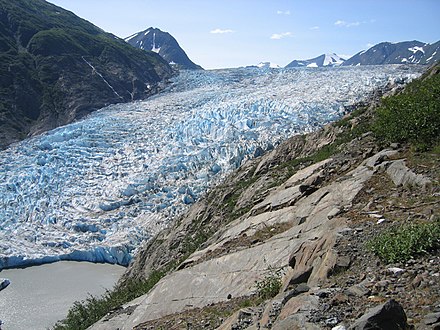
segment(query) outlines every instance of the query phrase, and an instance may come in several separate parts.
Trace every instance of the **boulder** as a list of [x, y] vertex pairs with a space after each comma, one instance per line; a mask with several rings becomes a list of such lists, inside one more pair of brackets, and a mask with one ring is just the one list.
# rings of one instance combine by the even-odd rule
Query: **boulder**
[[317, 325], [306, 321], [304, 317], [301, 315], [290, 315], [289, 317], [279, 322], [275, 323], [275, 324], [272, 329], [275, 330], [319, 330], [322, 328]]
[[251, 324], [255, 322], [258, 314], [258, 308], [243, 308], [233, 314], [223, 322], [221, 326], [216, 329], [217, 330], [241, 329], [248, 329]]
[[417, 186], [422, 188], [425, 190], [429, 188], [431, 184], [431, 180], [423, 175], [417, 174], [412, 171], [408, 168], [403, 160], [398, 160], [392, 162], [388, 167], [386, 172], [396, 186]]
[[409, 329], [409, 326], [407, 322], [407, 317], [403, 308], [398, 302], [392, 299], [385, 303], [376, 307], [371, 309], [354, 323], [349, 329], [356, 330], [367, 330], [371, 329], [386, 330], [400, 330]]
[[438, 324], [440, 323], [440, 312], [436, 312], [438, 313], [431, 313], [427, 314], [423, 320], [423, 323], [427, 325], [431, 325]]
[[10, 282], [8, 279], [0, 278], [0, 291], [4, 289], [8, 286], [9, 286]]

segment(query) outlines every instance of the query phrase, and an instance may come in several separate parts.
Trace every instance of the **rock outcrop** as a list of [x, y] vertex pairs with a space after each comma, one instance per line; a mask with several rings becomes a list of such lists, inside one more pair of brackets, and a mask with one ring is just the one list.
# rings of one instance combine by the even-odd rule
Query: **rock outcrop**
[[[253, 295], [256, 289], [252, 284], [262, 280], [273, 270], [280, 270], [284, 273], [283, 282], [287, 288], [304, 282], [311, 287], [319, 286], [339, 265], [338, 255], [334, 248], [338, 234], [347, 226], [346, 218], [337, 216], [339, 212], [349, 207], [365, 183], [383, 165], [383, 161], [397, 152], [390, 150], [385, 150], [367, 159], [354, 169], [348, 172], [339, 180], [320, 187], [315, 185], [315, 191], [303, 189], [307, 182], [320, 182], [317, 178], [338, 161], [330, 159], [318, 163], [297, 172], [278, 188], [270, 192], [266, 198], [247, 213], [232, 222], [217, 232], [215, 242], [194, 253], [180, 265], [180, 269], [164, 277], [142, 300], [133, 312], [121, 323], [121, 329], [131, 329], [139, 324], [192, 308], [198, 308], [228, 300], [228, 296], [236, 297]], [[277, 234], [262, 242], [256, 240], [248, 246], [240, 246], [233, 253], [226, 248], [244, 237], [256, 237], [263, 228], [275, 228], [281, 226], [287, 229], [281, 233]]]

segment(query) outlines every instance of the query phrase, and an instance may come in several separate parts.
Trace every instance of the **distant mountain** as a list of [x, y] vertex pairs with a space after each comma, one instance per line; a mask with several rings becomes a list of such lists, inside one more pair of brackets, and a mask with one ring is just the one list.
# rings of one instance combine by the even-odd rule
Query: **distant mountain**
[[169, 64], [174, 65], [180, 69], [199, 70], [204, 68], [192, 62], [173, 36], [170, 34], [159, 29], [150, 27], [147, 30], [139, 32], [130, 36], [125, 39], [126, 42], [135, 47], [143, 50], [152, 51], [157, 53], [165, 59]]
[[330, 54], [323, 54], [315, 58], [306, 60], [295, 60], [290, 63], [285, 67], [287, 68], [300, 67], [329, 67], [338, 66], [342, 64], [345, 60], [334, 53]]
[[52, 128], [69, 123], [111, 103], [125, 102], [146, 97], [154, 91], [156, 85], [164, 79], [172, 75], [173, 69], [156, 53], [140, 51], [126, 44], [123, 40], [103, 31], [92, 24], [59, 7], [42, 0], [0, 0], [0, 148], [4, 148], [11, 143]]
[[383, 42], [372, 47], [365, 51], [361, 51], [344, 62], [343, 66], [370, 65], [393, 64], [431, 64], [440, 59], [440, 41], [433, 44], [428, 44], [417, 41], [406, 41], [397, 43]]
[[260, 62], [260, 63], [256, 65], [256, 67], [261, 68], [282, 68], [279, 65], [271, 62]]

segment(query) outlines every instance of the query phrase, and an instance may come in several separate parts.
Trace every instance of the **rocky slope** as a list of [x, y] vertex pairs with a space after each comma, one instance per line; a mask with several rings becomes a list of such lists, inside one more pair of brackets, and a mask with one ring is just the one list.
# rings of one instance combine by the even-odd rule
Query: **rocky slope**
[[89, 329], [347, 329], [409, 329], [413, 324], [422, 329], [438, 329], [440, 307], [439, 254], [435, 253], [402, 263], [384, 264], [366, 248], [365, 243], [378, 232], [400, 223], [421, 220], [435, 222], [440, 206], [439, 186], [438, 153], [418, 153], [395, 144], [382, 149], [368, 129], [381, 93], [377, 93], [369, 105], [359, 105], [353, 114], [317, 132], [292, 138], [273, 151], [246, 164], [198, 202], [171, 228], [161, 233], [141, 250], [120, 283], [121, 288], [134, 279], [144, 279], [158, 272], [168, 273], [146, 294], [114, 311]]
[[170, 34], [159, 29], [150, 27], [146, 30], [133, 34], [124, 40], [134, 47], [147, 51], [152, 51], [157, 53], [166, 60], [169, 64], [178, 68], [178, 69], [197, 70], [202, 70], [203, 68], [191, 61], [185, 52], [180, 46], [175, 38]]
[[125, 102], [146, 97], [155, 91], [158, 84], [172, 74], [172, 69], [161, 57], [152, 52], [142, 52], [131, 47], [122, 40], [101, 30], [92, 24], [59, 7], [53, 5], [43, 0], [18, 0], [14, 1], [0, 0], [0, 96], [0, 148], [4, 148], [11, 143], [58, 126], [66, 124], [84, 116], [93, 111], [111, 103]]

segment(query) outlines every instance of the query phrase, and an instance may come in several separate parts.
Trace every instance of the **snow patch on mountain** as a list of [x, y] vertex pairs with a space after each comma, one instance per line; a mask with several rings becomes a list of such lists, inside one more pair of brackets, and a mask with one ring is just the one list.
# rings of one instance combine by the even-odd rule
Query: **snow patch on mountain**
[[338, 66], [342, 64], [345, 60], [334, 53], [330, 54], [325, 54], [324, 63], [323, 61], [323, 66], [327, 66], [331, 65], [334, 66]]
[[140, 33], [136, 33], [124, 39], [124, 41], [128, 42], [130, 40], [138, 36], [139, 34]]
[[152, 51], [156, 53], [159, 53], [160, 49], [161, 49], [161, 47], [157, 47], [156, 44], [156, 33], [153, 33], [153, 41], [152, 45], [151, 50]]
[[307, 67], [311, 68], [324, 67], [334, 67], [339, 66], [343, 64], [345, 60], [341, 57], [334, 53], [331, 53], [327, 54], [323, 54], [315, 58], [306, 60], [295, 60], [290, 63], [286, 66], [286, 68], [293, 67]]
[[432, 58], [437, 54], [436, 50], [426, 61], [428, 62], [432, 60]]
[[277, 69], [282, 68], [279, 65], [271, 62], [261, 62], [256, 66], [259, 68], [273, 68]]
[[423, 47], [413, 46], [415, 47], [408, 48], [408, 50], [414, 53], [419, 52], [417, 51], [422, 51], [420, 52], [425, 53], [424, 49]]

